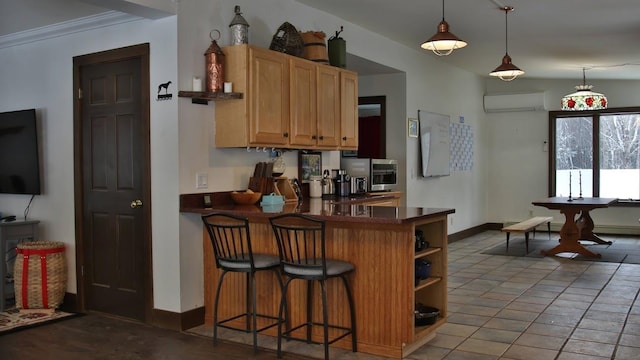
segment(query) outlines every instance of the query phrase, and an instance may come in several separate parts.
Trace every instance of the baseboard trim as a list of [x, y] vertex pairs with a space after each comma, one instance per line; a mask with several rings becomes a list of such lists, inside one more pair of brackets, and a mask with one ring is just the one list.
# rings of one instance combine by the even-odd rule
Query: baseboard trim
[[[178, 313], [164, 310], [154, 309], [152, 311], [151, 319], [145, 323], [167, 329], [182, 331], [204, 324], [205, 307], [199, 307], [182, 313]], [[66, 292], [63, 301], [59, 308], [62, 311], [75, 313], [79, 311], [79, 306], [76, 294]]]
[[149, 324], [162, 328], [182, 331], [204, 324], [205, 307], [199, 307], [182, 313], [171, 312], [166, 310], [154, 309], [152, 311], [152, 318]]
[[450, 243], [461, 240], [468, 237], [490, 230], [499, 230], [503, 227], [503, 223], [487, 223], [479, 225], [466, 229], [456, 233], [448, 234], [448, 243]]

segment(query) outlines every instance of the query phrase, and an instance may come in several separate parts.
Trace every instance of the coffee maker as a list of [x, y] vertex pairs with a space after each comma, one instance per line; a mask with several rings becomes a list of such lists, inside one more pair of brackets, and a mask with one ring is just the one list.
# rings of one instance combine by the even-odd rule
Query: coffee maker
[[348, 175], [344, 169], [339, 169], [337, 175], [335, 179], [335, 191], [337, 196], [343, 197], [350, 196], [351, 192], [351, 179], [350, 175]]

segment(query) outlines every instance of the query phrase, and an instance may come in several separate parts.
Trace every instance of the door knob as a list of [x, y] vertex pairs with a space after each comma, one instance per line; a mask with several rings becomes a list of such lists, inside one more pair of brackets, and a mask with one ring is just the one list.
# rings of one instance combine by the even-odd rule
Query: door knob
[[130, 203], [130, 207], [133, 208], [141, 207], [143, 204], [141, 200], [137, 199], [135, 200], [134, 200]]

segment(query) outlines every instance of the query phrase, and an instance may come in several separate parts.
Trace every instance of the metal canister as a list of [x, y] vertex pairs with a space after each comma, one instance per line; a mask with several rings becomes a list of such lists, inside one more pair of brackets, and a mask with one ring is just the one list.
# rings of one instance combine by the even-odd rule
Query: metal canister
[[212, 36], [212, 32], [217, 32], [219, 39], [220, 33], [218, 30], [214, 30], [209, 34], [212, 40], [211, 44], [205, 53], [206, 69], [206, 87], [205, 91], [210, 92], [221, 92], [224, 85], [224, 61], [225, 55], [222, 50], [218, 45], [216, 41]]
[[323, 192], [322, 189], [322, 177], [320, 176], [310, 176], [309, 189], [309, 193], [311, 198], [317, 198], [322, 197]]
[[248, 43], [248, 29], [249, 25], [242, 15], [242, 13], [240, 10], [240, 6], [236, 5], [234, 9], [235, 15], [232, 21], [229, 26], [231, 34], [231, 45], [239, 45]]

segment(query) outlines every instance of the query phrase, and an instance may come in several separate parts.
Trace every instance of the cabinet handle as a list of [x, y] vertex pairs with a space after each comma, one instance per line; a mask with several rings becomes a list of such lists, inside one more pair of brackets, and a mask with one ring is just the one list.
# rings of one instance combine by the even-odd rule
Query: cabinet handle
[[347, 137], [345, 136], [341, 138], [343, 139], [341, 140], [346, 141], [347, 139]]
[[324, 140], [324, 136], [320, 136], [319, 138], [320, 140]]
[[283, 137], [288, 138], [289, 135], [288, 132], [285, 132], [283, 135]]
[[317, 139], [317, 137], [318, 136], [314, 135], [312, 137], [313, 140]]

